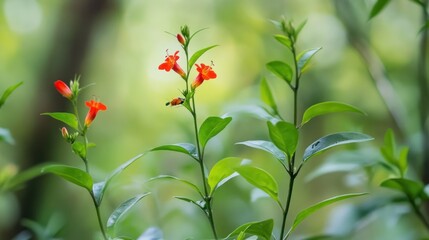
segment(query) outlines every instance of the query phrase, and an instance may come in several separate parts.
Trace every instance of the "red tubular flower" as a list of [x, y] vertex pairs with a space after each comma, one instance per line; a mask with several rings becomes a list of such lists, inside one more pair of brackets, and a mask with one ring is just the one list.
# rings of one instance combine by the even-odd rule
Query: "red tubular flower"
[[191, 85], [192, 88], [194, 89], [201, 85], [202, 84], [204, 80], [208, 80], [213, 79], [217, 77], [216, 73], [212, 70], [212, 67], [204, 64], [200, 64], [200, 66], [197, 64], [195, 64], [199, 73], [194, 81]]
[[187, 77], [186, 76], [186, 75], [182, 68], [178, 65], [177, 61], [179, 58], [180, 57], [176, 55], [180, 52], [178, 51], [176, 51], [174, 55], [168, 55], [163, 63], [159, 65], [158, 69], [160, 70], [164, 70], [168, 72], [172, 69], [177, 73], [183, 78]]
[[102, 110], [103, 111], [107, 109], [107, 107], [102, 103], [98, 101], [94, 100], [89, 100], [91, 101], [86, 101], [86, 106], [90, 108], [86, 116], [85, 121], [85, 127], [89, 127], [92, 122], [95, 118], [98, 112], [98, 111]]
[[63, 96], [68, 99], [71, 99], [73, 96], [73, 94], [71, 90], [68, 85], [66, 85], [63, 81], [59, 80], [58, 80], [54, 82], [54, 85], [58, 92]]

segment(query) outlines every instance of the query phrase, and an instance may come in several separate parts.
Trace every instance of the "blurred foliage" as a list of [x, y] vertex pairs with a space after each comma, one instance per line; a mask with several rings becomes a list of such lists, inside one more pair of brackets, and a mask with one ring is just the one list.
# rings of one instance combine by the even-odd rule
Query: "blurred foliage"
[[[293, 239], [316, 234], [350, 234], [350, 239], [413, 239], [427, 235], [423, 227], [404, 204], [388, 205], [392, 196], [390, 191], [377, 187], [386, 176], [381, 173], [371, 174], [371, 161], [383, 158], [375, 149], [383, 145], [383, 137], [387, 128], [403, 129], [396, 139], [409, 147], [409, 175], [418, 176], [422, 149], [418, 124], [416, 71], [419, 35], [421, 27], [419, 6], [408, 1], [393, 1], [369, 22], [368, 17], [375, 1], [334, 0], [282, 1], [276, 0], [269, 3], [255, 0], [185, 1], [162, 0], [158, 1], [110, 1], [110, 5], [97, 19], [89, 35], [89, 45], [81, 62], [82, 66], [51, 79], [40, 79], [49, 59], [55, 62], [48, 68], [57, 68], [60, 63], [67, 67], [67, 59], [52, 59], [48, 52], [55, 51], [60, 58], [69, 43], [56, 40], [69, 37], [61, 27], [80, 18], [80, 14], [72, 14], [72, 2], [77, 5], [86, 1], [0, 0], [0, 90], [22, 81], [25, 83], [0, 110], [0, 126], [8, 128], [15, 139], [15, 145], [0, 143], [0, 174], [26, 167], [25, 149], [30, 140], [40, 138], [35, 133], [35, 122], [43, 121], [43, 132], [55, 131], [55, 144], [39, 142], [40, 145], [49, 144], [50, 156], [46, 161], [82, 167], [62, 140], [58, 124], [39, 113], [58, 110], [44, 104], [49, 92], [54, 91], [53, 82], [58, 79], [67, 81], [80, 74], [87, 85], [95, 82], [96, 86], [83, 92], [84, 99], [90, 99], [95, 92], [109, 106], [109, 110], [100, 115], [89, 136], [98, 145], [90, 153], [90, 164], [95, 180], [100, 181], [115, 168], [137, 154], [162, 144], [192, 141], [191, 120], [185, 109], [165, 107], [165, 103], [181, 92], [171, 87], [173, 79], [166, 78], [157, 68], [164, 58], [166, 48], [173, 53], [177, 43], [164, 32], [174, 33], [184, 23], [194, 30], [209, 27], [194, 39], [195, 50], [204, 47], [205, 42], [220, 44], [201, 58], [206, 62], [213, 60], [218, 77], [199, 89], [199, 115], [203, 116], [228, 114], [235, 117], [227, 129], [211, 141], [212, 146], [206, 153], [209, 167], [224, 156], [250, 156], [255, 164], [272, 173], [281, 186], [287, 185], [279, 164], [266, 153], [233, 144], [237, 142], [254, 139], [268, 139], [265, 122], [236, 112], [237, 108], [258, 104], [260, 76], [266, 76], [282, 114], [291, 112], [292, 96], [281, 91], [286, 83], [274, 80], [265, 67], [266, 62], [292, 58], [274, 46], [278, 44], [272, 37], [276, 30], [269, 21], [283, 15], [298, 22], [307, 21], [306, 28], [302, 29], [300, 49], [322, 46], [301, 83], [306, 92], [300, 96], [300, 110], [321, 101], [340, 101], [349, 103], [366, 112], [367, 116], [349, 114], [330, 116], [307, 124], [300, 140], [303, 147], [329, 132], [351, 130], [368, 133], [377, 140], [360, 147], [350, 146], [354, 152], [336, 158], [353, 157], [367, 164], [364, 170], [348, 165], [344, 172], [321, 176], [314, 182], [298, 177], [292, 217], [305, 207], [334, 195], [355, 191], [374, 191], [371, 196], [321, 210], [313, 216], [328, 221], [305, 221], [296, 230]], [[147, 179], [162, 174], [172, 175], [198, 183], [195, 163], [184, 156], [165, 152], [154, 152], [148, 154], [111, 183], [110, 190], [106, 192], [102, 214], [105, 218], [125, 198], [149, 191], [153, 192], [122, 221], [116, 233], [136, 238], [149, 228], [155, 226], [161, 229], [165, 239], [201, 239], [210, 235], [210, 228], [199, 210], [184, 202], [172, 198], [177, 195], [193, 195], [192, 191], [178, 182], [144, 183]], [[94, 210], [87, 204], [90, 200], [83, 190], [51, 176], [41, 178], [43, 185], [31, 206], [36, 214], [23, 225], [34, 225], [31, 221], [44, 225], [57, 215], [66, 222], [58, 235], [68, 239], [92, 239], [97, 226]], [[219, 235], [226, 236], [243, 223], [263, 220], [277, 215], [276, 223], [282, 218], [274, 202], [262, 197], [244, 179], [236, 178], [218, 191], [214, 209]], [[398, 127], [374, 85], [365, 63], [350, 42], [350, 28], [361, 29], [373, 49], [383, 62], [394, 90], [406, 120], [403, 126]], [[0, 236], [15, 230], [13, 226], [21, 224], [18, 199], [22, 189], [15, 193], [0, 193]], [[301, 175], [308, 175], [322, 164], [321, 160], [339, 152], [334, 151], [316, 156]], [[351, 23], [340, 15], [354, 16]], [[279, 189], [279, 196], [284, 196], [287, 189]], [[339, 1], [347, 3], [346, 7], [337, 5]], [[50, 102], [62, 101], [60, 95]], [[274, 225], [276, 235], [279, 227]]]

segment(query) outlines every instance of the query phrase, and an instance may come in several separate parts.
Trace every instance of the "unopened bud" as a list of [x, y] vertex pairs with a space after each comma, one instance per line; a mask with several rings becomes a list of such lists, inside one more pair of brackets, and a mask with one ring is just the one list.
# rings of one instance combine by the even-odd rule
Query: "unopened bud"
[[181, 34], [177, 34], [177, 38], [178, 42], [182, 44], [183, 47], [185, 44], [185, 40]]

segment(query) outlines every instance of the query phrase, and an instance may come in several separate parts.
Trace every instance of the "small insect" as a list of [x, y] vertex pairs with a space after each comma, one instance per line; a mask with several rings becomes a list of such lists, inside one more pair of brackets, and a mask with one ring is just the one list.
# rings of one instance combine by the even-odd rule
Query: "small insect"
[[185, 99], [180, 97], [176, 97], [178, 98], [175, 98], [165, 104], [167, 106], [177, 106], [183, 104], [185, 101]]

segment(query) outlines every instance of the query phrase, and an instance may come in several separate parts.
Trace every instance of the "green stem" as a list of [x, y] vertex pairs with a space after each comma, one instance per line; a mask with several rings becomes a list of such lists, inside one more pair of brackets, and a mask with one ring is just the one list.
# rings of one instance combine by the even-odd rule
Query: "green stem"
[[104, 240], [108, 240], [108, 238], [102, 222], [101, 217], [99, 206], [97, 204], [95, 197], [91, 191], [90, 194], [92, 198], [94, 206], [96, 210], [97, 217], [100, 229], [102, 233]]
[[[279, 240], [287, 239], [289, 235], [287, 233], [285, 237], [285, 226], [291, 203], [293, 191], [295, 180], [299, 171], [295, 171], [295, 152], [291, 158], [289, 164], [289, 168], [288, 173], [290, 177], [288, 192], [285, 208], [283, 215], [281, 231]], [[297, 127], [298, 121], [298, 98], [299, 82], [301, 74], [299, 71], [298, 66], [296, 59], [296, 52], [295, 48], [294, 43], [292, 43], [291, 52], [292, 52], [295, 74], [295, 86], [291, 88], [293, 92], [294, 96], [293, 111], [293, 122], [296, 128]]]
[[204, 189], [204, 200], [206, 204], [206, 208], [205, 212], [207, 216], [210, 223], [213, 234], [215, 239], [218, 239], [215, 227], [212, 210], [211, 204], [212, 202], [211, 196], [209, 196], [206, 180], [204, 164], [204, 154], [202, 150], [201, 150], [199, 137], [198, 130], [197, 117], [195, 103], [195, 99], [193, 95], [192, 100], [192, 112], [196, 141], [198, 156], [203, 185]]
[[423, 214], [420, 209], [415, 202], [413, 198], [408, 195], [407, 196], [408, 200], [410, 203], [415, 213], [428, 230], [429, 230], [429, 223], [428, 221]]
[[290, 178], [288, 194], [286, 204], [285, 209], [283, 213], [283, 217], [281, 231], [279, 240], [285, 239], [284, 238], [285, 232], [285, 228], [286, 220], [288, 215], [291, 202], [295, 178], [297, 176], [295, 175], [291, 172], [289, 172], [290, 174]]

